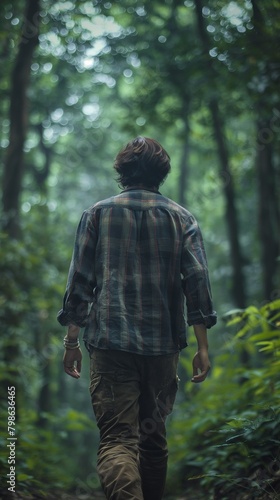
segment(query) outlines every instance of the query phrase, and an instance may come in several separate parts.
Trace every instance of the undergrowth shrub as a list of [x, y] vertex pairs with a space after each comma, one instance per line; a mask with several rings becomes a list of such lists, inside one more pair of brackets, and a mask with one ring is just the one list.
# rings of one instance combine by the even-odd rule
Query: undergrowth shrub
[[[244, 310], [230, 311], [224, 318], [226, 328], [234, 331], [227, 335], [227, 341], [223, 346], [221, 351], [214, 359], [214, 364], [210, 378], [198, 387], [186, 382], [184, 389], [185, 400], [180, 402], [169, 424], [170, 464], [167, 488], [169, 493], [175, 495], [184, 489], [188, 495], [196, 490], [195, 498], [227, 500], [279, 499], [280, 487], [280, 412], [279, 406], [280, 386], [280, 300], [276, 300], [259, 308], [252, 306]], [[189, 364], [183, 354], [181, 364], [189, 371]]]

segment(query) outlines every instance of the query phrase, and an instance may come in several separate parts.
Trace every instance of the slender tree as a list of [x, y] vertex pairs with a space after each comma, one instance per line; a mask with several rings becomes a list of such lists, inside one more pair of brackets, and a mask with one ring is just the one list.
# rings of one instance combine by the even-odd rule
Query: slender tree
[[[39, 0], [27, 0], [24, 21], [17, 54], [12, 72], [9, 116], [10, 120], [9, 145], [4, 165], [3, 178], [3, 228], [11, 238], [18, 239], [20, 235], [19, 217], [20, 213], [20, 196], [22, 188], [23, 162], [24, 145], [28, 122], [28, 105], [27, 93], [32, 57], [38, 41]], [[15, 252], [14, 257], [16, 261], [9, 265], [9, 261], [3, 267], [3, 282], [5, 282], [5, 274], [11, 273], [4, 288], [5, 300], [5, 307], [2, 314], [1, 322], [4, 327], [3, 335], [4, 339], [4, 345], [2, 351], [2, 357], [8, 368], [3, 375], [3, 386], [15, 385], [19, 396], [17, 402], [18, 407], [22, 404], [22, 392], [17, 390], [23, 381], [20, 376], [19, 349], [18, 334], [25, 312], [22, 303], [13, 310], [13, 305], [17, 304], [19, 289], [24, 295], [28, 287], [26, 271], [20, 255]], [[3, 242], [5, 246], [5, 236]]]
[[[233, 180], [231, 172], [229, 155], [224, 130], [224, 126], [217, 93], [214, 91], [210, 93], [209, 104], [209, 108], [212, 119], [214, 133], [220, 165], [220, 170], [219, 172], [222, 182], [225, 201], [225, 215], [227, 226], [230, 245], [230, 252], [233, 269], [232, 284], [232, 297], [237, 307], [244, 308], [246, 303], [245, 282], [243, 271], [243, 259], [240, 244], [239, 236], [240, 232], [236, 207], [236, 198]], [[209, 53], [210, 46], [202, 12], [202, 4], [201, 0], [195, 0], [195, 6], [199, 36], [202, 44], [207, 72], [207, 78], [213, 89], [215, 89], [216, 78], [215, 73]]]
[[[273, 299], [276, 282], [275, 277], [276, 275], [277, 261], [280, 251], [280, 239], [279, 235], [280, 221], [280, 213], [277, 186], [277, 173], [274, 150], [275, 146], [275, 130], [273, 126], [273, 107], [270, 103], [270, 93], [272, 95], [275, 78], [271, 73], [275, 74], [276, 60], [274, 65], [270, 58], [264, 65], [263, 74], [258, 74], [259, 79], [265, 76], [268, 85], [266, 91], [258, 94], [256, 106], [256, 135], [257, 139], [256, 150], [256, 167], [258, 183], [258, 195], [259, 199], [258, 208], [259, 237], [261, 245], [261, 255], [263, 290], [264, 296], [267, 301]], [[275, 37], [270, 38], [267, 34], [266, 29], [266, 20], [257, 0], [252, 0], [253, 16], [253, 22], [254, 28], [251, 33], [252, 45], [256, 47], [262, 47], [270, 52], [271, 43]], [[272, 58], [277, 57], [276, 54]]]
[[4, 227], [10, 236], [16, 238], [19, 236], [19, 216], [20, 196], [22, 188], [22, 182], [24, 166], [23, 156], [24, 146], [28, 124], [28, 101], [27, 92], [33, 55], [38, 42], [39, 13], [40, 5], [40, 0], [27, 0], [22, 31], [17, 54], [11, 77], [10, 111], [9, 112], [10, 123], [9, 144], [4, 166], [3, 179], [3, 199]]

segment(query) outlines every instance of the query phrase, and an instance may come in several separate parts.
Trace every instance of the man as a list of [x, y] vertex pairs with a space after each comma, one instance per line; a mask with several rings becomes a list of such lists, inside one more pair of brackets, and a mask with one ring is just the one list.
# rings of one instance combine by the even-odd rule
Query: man
[[65, 338], [64, 371], [71, 376], [79, 379], [82, 359], [78, 337], [80, 327], [85, 327], [83, 339], [91, 357], [91, 376], [90, 389], [93, 408], [100, 433], [100, 442], [98, 454], [98, 472], [107, 500], [161, 500], [164, 490], [168, 456], [165, 425], [166, 417], [172, 410], [177, 390], [177, 368], [179, 351], [187, 346], [183, 296], [186, 298], [188, 324], [193, 326], [199, 348], [193, 358], [193, 382], [204, 382], [210, 368], [206, 330], [216, 323], [216, 314], [213, 310], [206, 258], [201, 234], [195, 218], [185, 209], [159, 193], [158, 189], [170, 171], [170, 156], [156, 140], [138, 136], [126, 145], [116, 158], [114, 167], [118, 175], [118, 181], [124, 189], [120, 194], [99, 202], [84, 212], [78, 227], [63, 306], [58, 315], [59, 322], [69, 327]]

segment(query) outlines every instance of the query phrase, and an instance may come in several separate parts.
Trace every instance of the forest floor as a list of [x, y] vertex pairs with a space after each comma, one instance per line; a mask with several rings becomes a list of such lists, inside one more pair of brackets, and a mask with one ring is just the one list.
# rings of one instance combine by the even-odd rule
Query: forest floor
[[[47, 494], [45, 495], [39, 492], [38, 493], [34, 492], [32, 494], [26, 493], [7, 494], [7, 490], [6, 492], [0, 491], [0, 500], [106, 500], [106, 497], [100, 492], [94, 492], [91, 494], [82, 494], [78, 495], [64, 492], [60, 490], [54, 492], [51, 494]], [[207, 496], [199, 494], [198, 495], [194, 492], [186, 496], [168, 497], [164, 497], [164, 500], [210, 500], [208, 494]], [[256, 498], [247, 493], [242, 497], [239, 496], [234, 498], [232, 494], [228, 500], [252, 500]], [[266, 496], [268, 495], [266, 494], [263, 496], [258, 497], [258, 500], [280, 500], [279, 494]], [[219, 496], [215, 497], [216, 500], [219, 500]], [[214, 498], [211, 495], [211, 500]], [[222, 498], [225, 499], [224, 495]]]
[[[28, 493], [23, 494], [7, 495], [7, 492], [4, 496], [0, 491], [0, 500], [4, 500], [8, 499], [13, 500], [106, 500], [106, 497], [100, 492], [96, 492], [90, 495], [86, 494], [76, 495], [66, 493], [58, 491], [50, 495], [43, 496], [39, 493], [27, 494]], [[180, 496], [175, 499], [173, 496], [172, 500], [199, 500], [197, 496], [193, 497], [195, 496], [182, 497]], [[169, 497], [166, 497], [165, 500], [169, 500]], [[200, 500], [209, 500], [205, 498]]]
[[[106, 500], [106, 498], [102, 492], [94, 492], [91, 494], [78, 494], [80, 495], [68, 493], [58, 490], [60, 491], [55, 491], [51, 494], [49, 493], [45, 495], [39, 492], [27, 493], [22, 493], [11, 494], [7, 495], [7, 491], [0, 491], [0, 500], [4, 500], [8, 499], [13, 500]], [[188, 497], [188, 499], [185, 497], [179, 497], [175, 500], [198, 500], [197, 497]], [[168, 500], [168, 498], [165, 499]]]
[[[66, 492], [62, 490], [56, 490], [51, 493], [45, 493], [41, 491], [36, 491], [20, 493], [21, 492], [14, 493], [10, 493], [6, 490], [0, 489], [0, 500], [106, 500], [106, 498], [101, 491], [93, 491], [90, 493], [78, 494], [74, 492]], [[265, 491], [257, 497], [248, 491], [243, 494], [237, 494], [236, 497], [233, 491], [227, 499], [228, 500], [251, 500], [255, 499], [262, 500], [280, 500], [280, 494], [277, 490], [269, 494]], [[186, 494], [181, 496], [172, 497], [168, 496], [164, 497], [164, 500], [210, 500], [209, 495], [200, 491], [191, 491]], [[211, 495], [211, 500], [220, 500], [220, 495], [215, 496]], [[223, 494], [222, 496], [223, 500], [226, 498]]]
[[[32, 493], [24, 492], [26, 493], [14, 493], [8, 494], [7, 491], [0, 490], [0, 500], [4, 500], [8, 499], [13, 500], [106, 500], [106, 498], [101, 491], [92, 492], [92, 494], [81, 494], [69, 493], [59, 490], [49, 493], [44, 494], [40, 492], [33, 491]], [[209, 500], [208, 498], [199, 496], [199, 498], [195, 493], [195, 496], [192, 495], [176, 497], [176, 499], [172, 496], [172, 500]], [[171, 500], [170, 497], [165, 497], [165, 500]]]

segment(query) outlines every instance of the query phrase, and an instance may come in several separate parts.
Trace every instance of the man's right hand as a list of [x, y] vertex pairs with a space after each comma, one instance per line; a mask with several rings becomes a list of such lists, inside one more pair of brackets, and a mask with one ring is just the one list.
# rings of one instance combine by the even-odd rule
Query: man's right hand
[[193, 325], [198, 347], [197, 346], [197, 351], [193, 359], [193, 376], [191, 381], [195, 383], [203, 382], [206, 378], [209, 372], [211, 367], [208, 354], [208, 347], [207, 330], [204, 324], [196, 324], [198, 325]]
[[208, 354], [208, 350], [207, 348], [203, 348], [196, 352], [194, 356], [192, 364], [193, 366], [193, 376], [191, 380], [192, 382], [197, 383], [203, 382], [206, 378], [209, 372], [211, 367]]

